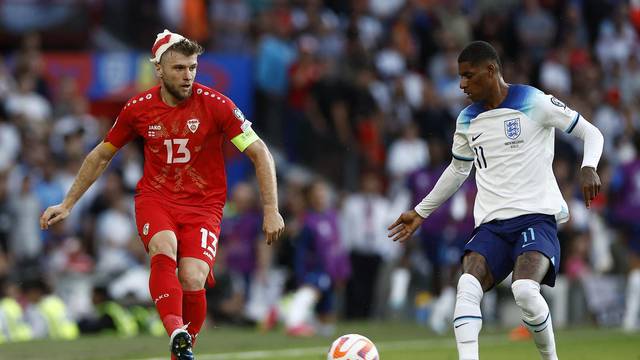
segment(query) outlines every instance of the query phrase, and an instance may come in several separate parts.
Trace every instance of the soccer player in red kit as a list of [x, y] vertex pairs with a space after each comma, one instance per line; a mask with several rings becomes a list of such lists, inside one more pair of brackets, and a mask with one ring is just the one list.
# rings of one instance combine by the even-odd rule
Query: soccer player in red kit
[[206, 317], [205, 282], [213, 283], [212, 270], [215, 262], [223, 208], [226, 198], [226, 184], [222, 144], [226, 138], [251, 159], [255, 167], [264, 211], [263, 230], [269, 245], [283, 233], [284, 223], [278, 209], [276, 180], [274, 161], [267, 147], [251, 128], [251, 124], [231, 100], [214, 90], [195, 82], [197, 58], [204, 50], [196, 42], [166, 30], [158, 35], [152, 49], [152, 60], [161, 84], [129, 99], [104, 140], [87, 155], [70, 189], [62, 203], [46, 209], [41, 218], [41, 227], [45, 229], [67, 217], [76, 202], [101, 174], [119, 149], [137, 136], [144, 138], [144, 173], [136, 188], [135, 207], [137, 228], [142, 241], [151, 258], [149, 286], [151, 295], [170, 339], [172, 357], [182, 360], [193, 359], [192, 345]]

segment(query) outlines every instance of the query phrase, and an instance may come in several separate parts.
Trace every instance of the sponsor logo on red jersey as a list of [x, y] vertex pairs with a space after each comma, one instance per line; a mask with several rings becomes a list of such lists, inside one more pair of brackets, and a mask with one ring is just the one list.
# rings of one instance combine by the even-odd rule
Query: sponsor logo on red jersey
[[148, 137], [154, 138], [158, 136], [159, 134], [158, 132], [162, 130], [162, 125], [158, 124], [148, 125], [148, 134], [147, 132]]

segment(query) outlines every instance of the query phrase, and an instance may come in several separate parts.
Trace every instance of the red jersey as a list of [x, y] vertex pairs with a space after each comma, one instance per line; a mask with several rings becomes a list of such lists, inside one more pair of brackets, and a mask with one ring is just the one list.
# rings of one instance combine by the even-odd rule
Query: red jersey
[[144, 170], [143, 175], [136, 188], [136, 196], [150, 195], [175, 204], [208, 208], [213, 210], [220, 220], [226, 197], [226, 178], [222, 148], [224, 138], [231, 140], [242, 151], [258, 137], [251, 129], [251, 124], [230, 99], [216, 91], [200, 84], [194, 82], [192, 95], [173, 108], [162, 101], [159, 86], [154, 87], [130, 99], [120, 113], [104, 140], [119, 148], [138, 136], [144, 138]]

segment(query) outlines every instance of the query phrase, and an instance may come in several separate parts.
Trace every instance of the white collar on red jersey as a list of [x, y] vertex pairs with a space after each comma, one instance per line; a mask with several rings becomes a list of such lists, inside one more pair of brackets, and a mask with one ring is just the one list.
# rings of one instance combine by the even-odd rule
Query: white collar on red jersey
[[169, 30], [165, 29], [163, 32], [158, 34], [155, 41], [151, 51], [153, 56], [153, 58], [148, 59], [154, 63], [159, 63], [162, 56], [167, 49], [176, 43], [184, 39], [185, 39], [182, 35], [175, 33], [170, 32]]

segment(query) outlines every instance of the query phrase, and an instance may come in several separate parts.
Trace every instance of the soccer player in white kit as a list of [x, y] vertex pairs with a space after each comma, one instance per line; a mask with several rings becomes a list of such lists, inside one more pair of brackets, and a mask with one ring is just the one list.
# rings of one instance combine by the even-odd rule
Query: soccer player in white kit
[[553, 286], [559, 269], [560, 253], [556, 224], [568, 220], [569, 212], [553, 174], [554, 138], [556, 128], [578, 137], [584, 141], [584, 153], [580, 179], [586, 207], [600, 191], [601, 183], [596, 170], [603, 149], [603, 137], [599, 130], [559, 100], [531, 86], [506, 83], [502, 77], [500, 60], [494, 48], [486, 42], [476, 41], [466, 46], [458, 57], [460, 87], [473, 103], [463, 110], [458, 117], [452, 151], [453, 159], [432, 190], [414, 209], [403, 213], [389, 228], [389, 237], [396, 241], [405, 241], [433, 211], [457, 191], [475, 165], [478, 191], [474, 205], [475, 228], [466, 246], [462, 261], [463, 273], [458, 282], [453, 324], [460, 360], [479, 359], [478, 337], [482, 324], [480, 303], [484, 293], [503, 280], [512, 272], [512, 290], [516, 303], [521, 309], [523, 322], [533, 336], [542, 359], [557, 359], [553, 329], [548, 305], [540, 293], [540, 283]]

